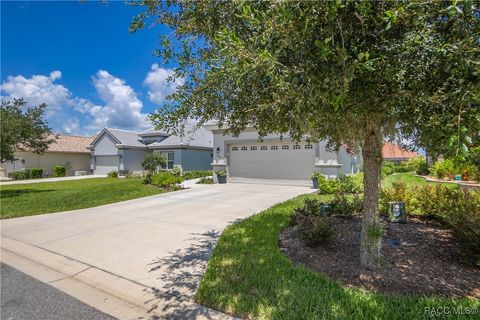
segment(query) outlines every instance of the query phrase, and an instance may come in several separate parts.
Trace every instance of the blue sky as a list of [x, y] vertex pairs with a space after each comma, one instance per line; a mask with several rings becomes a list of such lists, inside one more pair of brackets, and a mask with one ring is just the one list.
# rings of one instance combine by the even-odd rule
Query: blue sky
[[84, 2], [73, 1], [57, 2], [23, 1], [9, 2], [1, 1], [1, 94], [3, 99], [24, 97], [31, 104], [45, 103], [49, 105], [46, 115], [47, 120], [55, 131], [76, 134], [93, 134], [105, 126], [137, 130], [145, 129], [150, 126], [144, 117], [163, 104], [166, 95], [172, 92], [181, 80], [173, 84], [165, 80], [171, 74], [173, 65], [162, 65], [161, 59], [152, 55], [153, 50], [159, 47], [158, 36], [167, 30], [161, 26], [151, 26], [134, 34], [128, 32], [129, 24], [133, 16], [141, 12], [143, 8], [130, 6], [120, 2], [110, 1], [107, 5], [92, 1]]

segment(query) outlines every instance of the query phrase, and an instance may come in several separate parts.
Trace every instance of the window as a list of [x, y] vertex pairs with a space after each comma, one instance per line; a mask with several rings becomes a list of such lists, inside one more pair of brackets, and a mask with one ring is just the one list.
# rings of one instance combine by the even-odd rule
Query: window
[[251, 145], [250, 150], [255, 151], [253, 150], [257, 150], [257, 146], [252, 146]]
[[268, 149], [267, 146], [261, 146], [261, 150], [267, 150]]
[[278, 150], [278, 146], [271, 146], [270, 149], [273, 150]]
[[288, 150], [289, 148], [289, 146], [287, 145], [282, 145], [281, 149], [284, 150]]
[[166, 161], [166, 162], [163, 166], [162, 164], [162, 169], [173, 169], [174, 165], [174, 153], [173, 151], [171, 152], [159, 152], [159, 153]]
[[241, 149], [243, 151], [245, 151], [249, 149], [245, 146], [242, 146]]
[[293, 149], [301, 149], [301, 146], [297, 144], [293, 146]]
[[232, 151], [238, 151], [238, 147], [232, 147]]
[[305, 149], [313, 149], [313, 145], [311, 144], [306, 144], [305, 147]]

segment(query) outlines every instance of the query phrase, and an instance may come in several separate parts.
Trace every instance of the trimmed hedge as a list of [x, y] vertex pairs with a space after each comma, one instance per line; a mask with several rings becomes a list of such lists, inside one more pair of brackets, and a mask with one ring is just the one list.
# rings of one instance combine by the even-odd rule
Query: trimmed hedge
[[32, 168], [31, 171], [31, 178], [33, 179], [42, 178], [43, 176], [43, 169], [41, 168]]
[[54, 176], [57, 177], [65, 177], [66, 175], [67, 167], [65, 166], [56, 166], [53, 168]]
[[164, 188], [173, 188], [184, 181], [184, 177], [175, 176], [175, 175], [171, 173], [166, 171], [164, 171], [153, 174], [151, 178], [151, 184]]
[[8, 177], [13, 179], [16, 180], [20, 180], [31, 179], [31, 171], [28, 169], [24, 169], [26, 170], [10, 172], [8, 175]]
[[210, 170], [196, 170], [194, 171], [187, 171], [183, 172], [183, 178], [186, 180], [194, 179], [199, 178], [205, 177], [212, 176], [212, 171]]

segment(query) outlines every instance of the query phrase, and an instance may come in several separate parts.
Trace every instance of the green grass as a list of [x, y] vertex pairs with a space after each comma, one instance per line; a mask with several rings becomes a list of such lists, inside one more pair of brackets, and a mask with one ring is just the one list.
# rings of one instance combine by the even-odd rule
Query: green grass
[[94, 178], [93, 179], [75, 180], [27, 184], [11, 185], [1, 186], [0, 193], [0, 215], [2, 219], [62, 211], [92, 207], [137, 198], [162, 193], [165, 191], [149, 185], [142, 184], [142, 179]]
[[[424, 314], [425, 307], [480, 307], [479, 301], [464, 299], [455, 300], [437, 297], [394, 297], [353, 289], [345, 288], [321, 274], [294, 265], [278, 248], [278, 235], [287, 226], [294, 207], [299, 206], [306, 196], [301, 196], [273, 207], [227, 228], [220, 238], [196, 294], [196, 302], [242, 317], [258, 319], [366, 319], [430, 319], [431, 317]], [[473, 319], [471, 315], [442, 315], [441, 319]]]
[[387, 188], [391, 186], [393, 182], [401, 182], [405, 183], [410, 186], [415, 185], [422, 185], [431, 184], [435, 185], [437, 184], [441, 184], [448, 187], [454, 188], [458, 187], [456, 186], [458, 185], [451, 183], [427, 182], [426, 180], [420, 177], [415, 176], [413, 173], [396, 173], [398, 174], [394, 174], [390, 175], [383, 179], [382, 184], [383, 187], [387, 187]]

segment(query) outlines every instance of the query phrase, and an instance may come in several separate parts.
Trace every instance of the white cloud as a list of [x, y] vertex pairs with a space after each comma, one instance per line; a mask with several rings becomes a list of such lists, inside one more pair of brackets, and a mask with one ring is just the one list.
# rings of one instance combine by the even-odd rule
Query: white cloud
[[149, 100], [154, 103], [158, 103], [159, 104], [164, 102], [166, 97], [171, 94], [175, 92], [178, 86], [184, 84], [184, 79], [182, 78], [175, 79], [175, 81], [169, 81], [169, 79], [174, 73], [174, 69], [167, 69], [159, 67], [158, 64], [152, 64], [151, 69], [144, 80], [144, 84], [148, 89]]
[[69, 90], [62, 85], [55, 83], [56, 80], [61, 79], [61, 71], [52, 71], [49, 76], [39, 75], [34, 75], [30, 78], [27, 78], [21, 75], [15, 76], [10, 76], [0, 85], [0, 89], [8, 95], [4, 97], [8, 99], [17, 98], [25, 98], [29, 105], [38, 105], [42, 103], [47, 103], [47, 108], [46, 113], [47, 117], [51, 117], [55, 112], [63, 107], [70, 105], [71, 93]]
[[110, 127], [135, 130], [142, 130], [149, 127], [146, 118], [147, 114], [142, 113], [143, 104], [138, 98], [134, 90], [122, 80], [113, 76], [106, 71], [100, 70], [93, 78], [93, 83], [96, 90], [104, 104], [98, 105], [87, 99], [73, 96], [70, 90], [57, 82], [62, 76], [61, 71], [54, 71], [47, 75], [34, 75], [28, 78], [21, 75], [8, 77], [0, 86], [3, 99], [24, 98], [29, 105], [47, 104], [47, 109], [45, 115], [50, 126], [56, 131], [68, 133], [79, 133], [90, 134], [99, 130], [106, 126]]
[[123, 80], [113, 76], [104, 70], [100, 70], [93, 78], [93, 83], [101, 99], [105, 102], [105, 106], [98, 106], [87, 103], [83, 103], [82, 107], [90, 113], [95, 121], [90, 125], [97, 128], [106, 127], [110, 127], [137, 130], [149, 127], [146, 117], [147, 115], [142, 113], [143, 104], [138, 98], [134, 90], [129, 86]]

